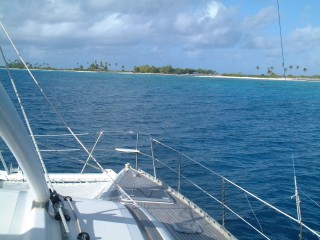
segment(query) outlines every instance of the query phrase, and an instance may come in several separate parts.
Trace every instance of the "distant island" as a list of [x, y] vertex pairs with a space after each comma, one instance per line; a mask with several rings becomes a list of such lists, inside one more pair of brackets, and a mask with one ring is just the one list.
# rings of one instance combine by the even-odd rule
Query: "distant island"
[[144, 66], [135, 66], [133, 72], [136, 73], [145, 73], [164, 74], [178, 74], [176, 75], [185, 74], [197, 74], [214, 75], [218, 73], [214, 70], [199, 69], [185, 68], [174, 68], [170, 65], [159, 67], [152, 66], [146, 65], [142, 65]]
[[[56, 68], [52, 67], [47, 63], [34, 63], [34, 64], [27, 62], [26, 63], [29, 69], [53, 70], [64, 70], [83, 71], [109, 71], [109, 67], [111, 66], [111, 63], [104, 62], [100, 61], [101, 62], [95, 61], [91, 63], [87, 63], [88, 67], [83, 67], [85, 66], [77, 64], [78, 66], [74, 68]], [[17, 59], [13, 61], [9, 60], [7, 64], [7, 67], [11, 68], [20, 69], [25, 69], [25, 67], [23, 63], [18, 59]], [[122, 70], [123, 72], [124, 70], [124, 66], [121, 66]], [[6, 66], [0, 66], [3, 68]], [[115, 65], [118, 66], [117, 62]]]
[[[105, 72], [127, 72], [132, 73], [155, 74], [185, 75], [207, 76], [218, 77], [252, 78], [275, 79], [279, 78], [283, 78], [283, 75], [279, 75], [274, 72], [274, 66], [268, 67], [266, 73], [256, 74], [230, 73], [219, 73], [214, 70], [207, 69], [179, 68], [175, 68], [170, 65], [159, 67], [146, 65], [138, 66], [134, 66], [133, 71], [125, 70], [125, 66], [123, 65], [120, 66], [118, 63], [112, 64], [109, 62], [98, 61], [96, 60], [91, 63], [87, 62], [87, 67], [85, 67], [81, 64], [77, 63], [77, 67], [73, 68], [56, 68], [52, 67], [47, 63], [36, 63], [32, 64], [28, 62], [25, 62], [29, 69], [48, 70], [80, 71]], [[293, 79], [320, 79], [320, 75], [307, 76], [303, 74], [298, 74], [299, 70], [302, 70], [305, 74], [308, 68], [300, 68], [300, 66], [296, 66], [295, 69], [291, 64], [288, 68], [284, 68], [284, 72], [286, 73], [286, 78]], [[7, 64], [7, 68], [20, 69], [25, 69], [24, 64], [18, 59], [13, 61], [9, 60]], [[259, 66], [255, 66], [256, 69], [259, 73], [261, 69]], [[111, 66], [112, 66], [119, 70], [111, 70]], [[0, 68], [6, 68], [6, 66], [0, 66]], [[296, 74], [292, 74], [294, 70]]]

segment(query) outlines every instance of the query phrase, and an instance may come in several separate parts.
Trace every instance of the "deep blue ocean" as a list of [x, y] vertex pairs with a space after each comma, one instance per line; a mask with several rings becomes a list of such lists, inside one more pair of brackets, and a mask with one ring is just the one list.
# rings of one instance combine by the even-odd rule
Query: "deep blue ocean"
[[[41, 85], [44, 91], [63, 117], [66, 123], [77, 133], [107, 130], [120, 131], [129, 130], [148, 133], [162, 142], [175, 148], [241, 186], [294, 217], [297, 218], [295, 200], [291, 198], [295, 190], [292, 157], [295, 161], [295, 167], [301, 202], [302, 219], [304, 223], [320, 232], [320, 193], [320, 82], [204, 78], [189, 76], [165, 76], [132, 74], [69, 72], [57, 71], [33, 71], [35, 76]], [[49, 110], [32, 80], [22, 71], [16, 70], [12, 72], [33, 129], [35, 134], [51, 134], [55, 132], [66, 133], [53, 112]], [[291, 231], [292, 224], [267, 211], [265, 207], [261, 207], [245, 196], [244, 203], [248, 209], [254, 208], [248, 212], [243, 211], [245, 218], [256, 222], [256, 226], [260, 229], [253, 212], [266, 212], [257, 217], [262, 225], [264, 221], [268, 226], [262, 228], [273, 239], [298, 239], [298, 231]], [[241, 239], [258, 239], [237, 222], [236, 216], [225, 221], [227, 229]], [[183, 193], [192, 195], [191, 199], [210, 212], [215, 210], [205, 207], [213, 203], [200, 197], [197, 191], [186, 188]], [[221, 187], [221, 182], [212, 185], [205, 174], [195, 170], [188, 173], [208, 187]], [[0, 80], [13, 99], [14, 94], [5, 70], [0, 70]], [[65, 166], [52, 162], [47, 162], [49, 171], [58, 171]], [[304, 239], [319, 239], [311, 235], [304, 234]], [[68, 168], [72, 171], [80, 171], [71, 164]], [[237, 195], [230, 190], [231, 197]], [[220, 216], [212, 216], [220, 221]], [[264, 229], [271, 226], [270, 231]]]

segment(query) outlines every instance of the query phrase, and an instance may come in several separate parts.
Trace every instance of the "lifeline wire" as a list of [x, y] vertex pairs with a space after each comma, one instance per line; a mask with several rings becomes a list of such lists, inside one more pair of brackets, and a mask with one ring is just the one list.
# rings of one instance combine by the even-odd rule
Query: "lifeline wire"
[[[5, 28], [1, 20], [0, 19], [0, 24], [4, 31], [12, 46], [16, 52], [21, 61], [24, 65], [26, 69], [37, 86], [48, 103], [57, 115], [60, 120], [65, 126], [71, 134], [77, 141], [85, 151], [94, 161], [101, 170], [109, 175], [92, 155], [89, 151], [83, 144], [77, 136], [67, 124], [61, 115], [52, 103], [44, 92], [40, 85], [33, 75], [18, 51]], [[136, 204], [134, 200], [117, 184], [116, 184], [121, 191], [135, 204]], [[113, 178], [109, 176], [112, 180], [114, 182], [115, 182]]]
[[[226, 178], [214, 171], [207, 167], [203, 164], [195, 160], [179, 151], [155, 139], [151, 139], [155, 142], [163, 146], [180, 154], [186, 158], [187, 159], [191, 161], [205, 169], [211, 173], [221, 178], [223, 178], [229, 183], [237, 188], [241, 190], [245, 193], [249, 195], [270, 208], [283, 215], [295, 222], [299, 224], [300, 224], [311, 232], [318, 237], [320, 237], [320, 233], [312, 229], [302, 222], [279, 209], [250, 192], [243, 188], [227, 178]], [[228, 210], [232, 211], [235, 214], [240, 218], [242, 219], [240, 216], [230, 209]], [[215, 199], [212, 195], [208, 193], [208, 195]], [[215, 200], [218, 202], [221, 204], [220, 200]], [[162, 163], [163, 164], [162, 162], [156, 159], [155, 160]], [[199, 187], [198, 188], [202, 190], [203, 189]], [[205, 193], [206, 191], [203, 190]], [[255, 230], [258, 231], [260, 230]]]
[[59, 119], [65, 126], [72, 135], [81, 146], [88, 155], [92, 158], [102, 171], [103, 173], [104, 169], [102, 167], [83, 144], [73, 131], [67, 124], [66, 122], [53, 104], [46, 95], [38, 82], [35, 78], [27, 65], [20, 54], [7, 31], [3, 24], [1, 20], [0, 19], [0, 24], [4, 31], [7, 37], [15, 51], [21, 61], [31, 77], [50, 106], [56, 114]]
[[[53, 189], [52, 183], [51, 182], [47, 171], [41, 154], [36, 141], [31, 127], [26, 113], [24, 108], [20, 97], [14, 81], [12, 77], [11, 73], [8, 67], [8, 64], [4, 55], [1, 45], [0, 44], [0, 49], [2, 57], [6, 65], [6, 68], [12, 85], [17, 98], [23, 115], [28, 129], [30, 135], [33, 143], [35, 147], [36, 151], [41, 163], [45, 176], [51, 188]], [[4, 27], [1, 21], [0, 22], [2, 27], [4, 28]]]

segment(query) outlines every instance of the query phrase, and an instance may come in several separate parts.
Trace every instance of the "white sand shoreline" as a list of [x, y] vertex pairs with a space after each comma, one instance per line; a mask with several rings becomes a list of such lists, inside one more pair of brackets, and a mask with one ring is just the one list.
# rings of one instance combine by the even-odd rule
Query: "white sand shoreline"
[[[148, 75], [171, 76], [186, 76], [202, 78], [208, 78], [229, 79], [233, 79], [254, 80], [261, 80], [266, 81], [264, 80], [279, 81], [288, 81], [307, 82], [320, 82], [320, 78], [300, 77], [285, 77], [287, 78], [281, 77], [276, 78], [272, 77], [268, 77], [250, 76], [233, 76], [217, 75], [185, 74], [171, 74], [149, 73], [135, 73], [131, 71], [96, 71], [84, 70], [62, 69], [29, 69], [32, 71], [56, 71], [67, 72], [88, 73], [105, 73], [126, 74], [137, 74]], [[12, 68], [10, 69], [19, 70], [26, 70], [24, 69]], [[6, 69], [4, 68], [0, 68], [1, 69]]]
[[304, 81], [312, 81], [319, 82], [320, 80], [319, 78], [287, 78], [281, 77], [277, 78], [269, 77], [258, 77], [242, 76], [244, 77], [236, 76], [232, 76], [214, 75], [198, 75], [194, 77], [207, 78], [213, 78], [230, 79], [234, 79], [253, 80], [263, 80], [282, 81], [295, 81], [299, 82]]

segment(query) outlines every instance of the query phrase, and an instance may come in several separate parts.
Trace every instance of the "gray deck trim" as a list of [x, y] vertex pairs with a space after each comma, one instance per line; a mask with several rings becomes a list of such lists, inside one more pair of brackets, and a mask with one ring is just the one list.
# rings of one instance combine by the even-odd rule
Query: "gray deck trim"
[[164, 240], [154, 225], [150, 220], [144, 213], [141, 209], [136, 206], [132, 204], [126, 204], [127, 209], [132, 213], [138, 224], [143, 231], [146, 236], [147, 234], [148, 239], [159, 240]]

